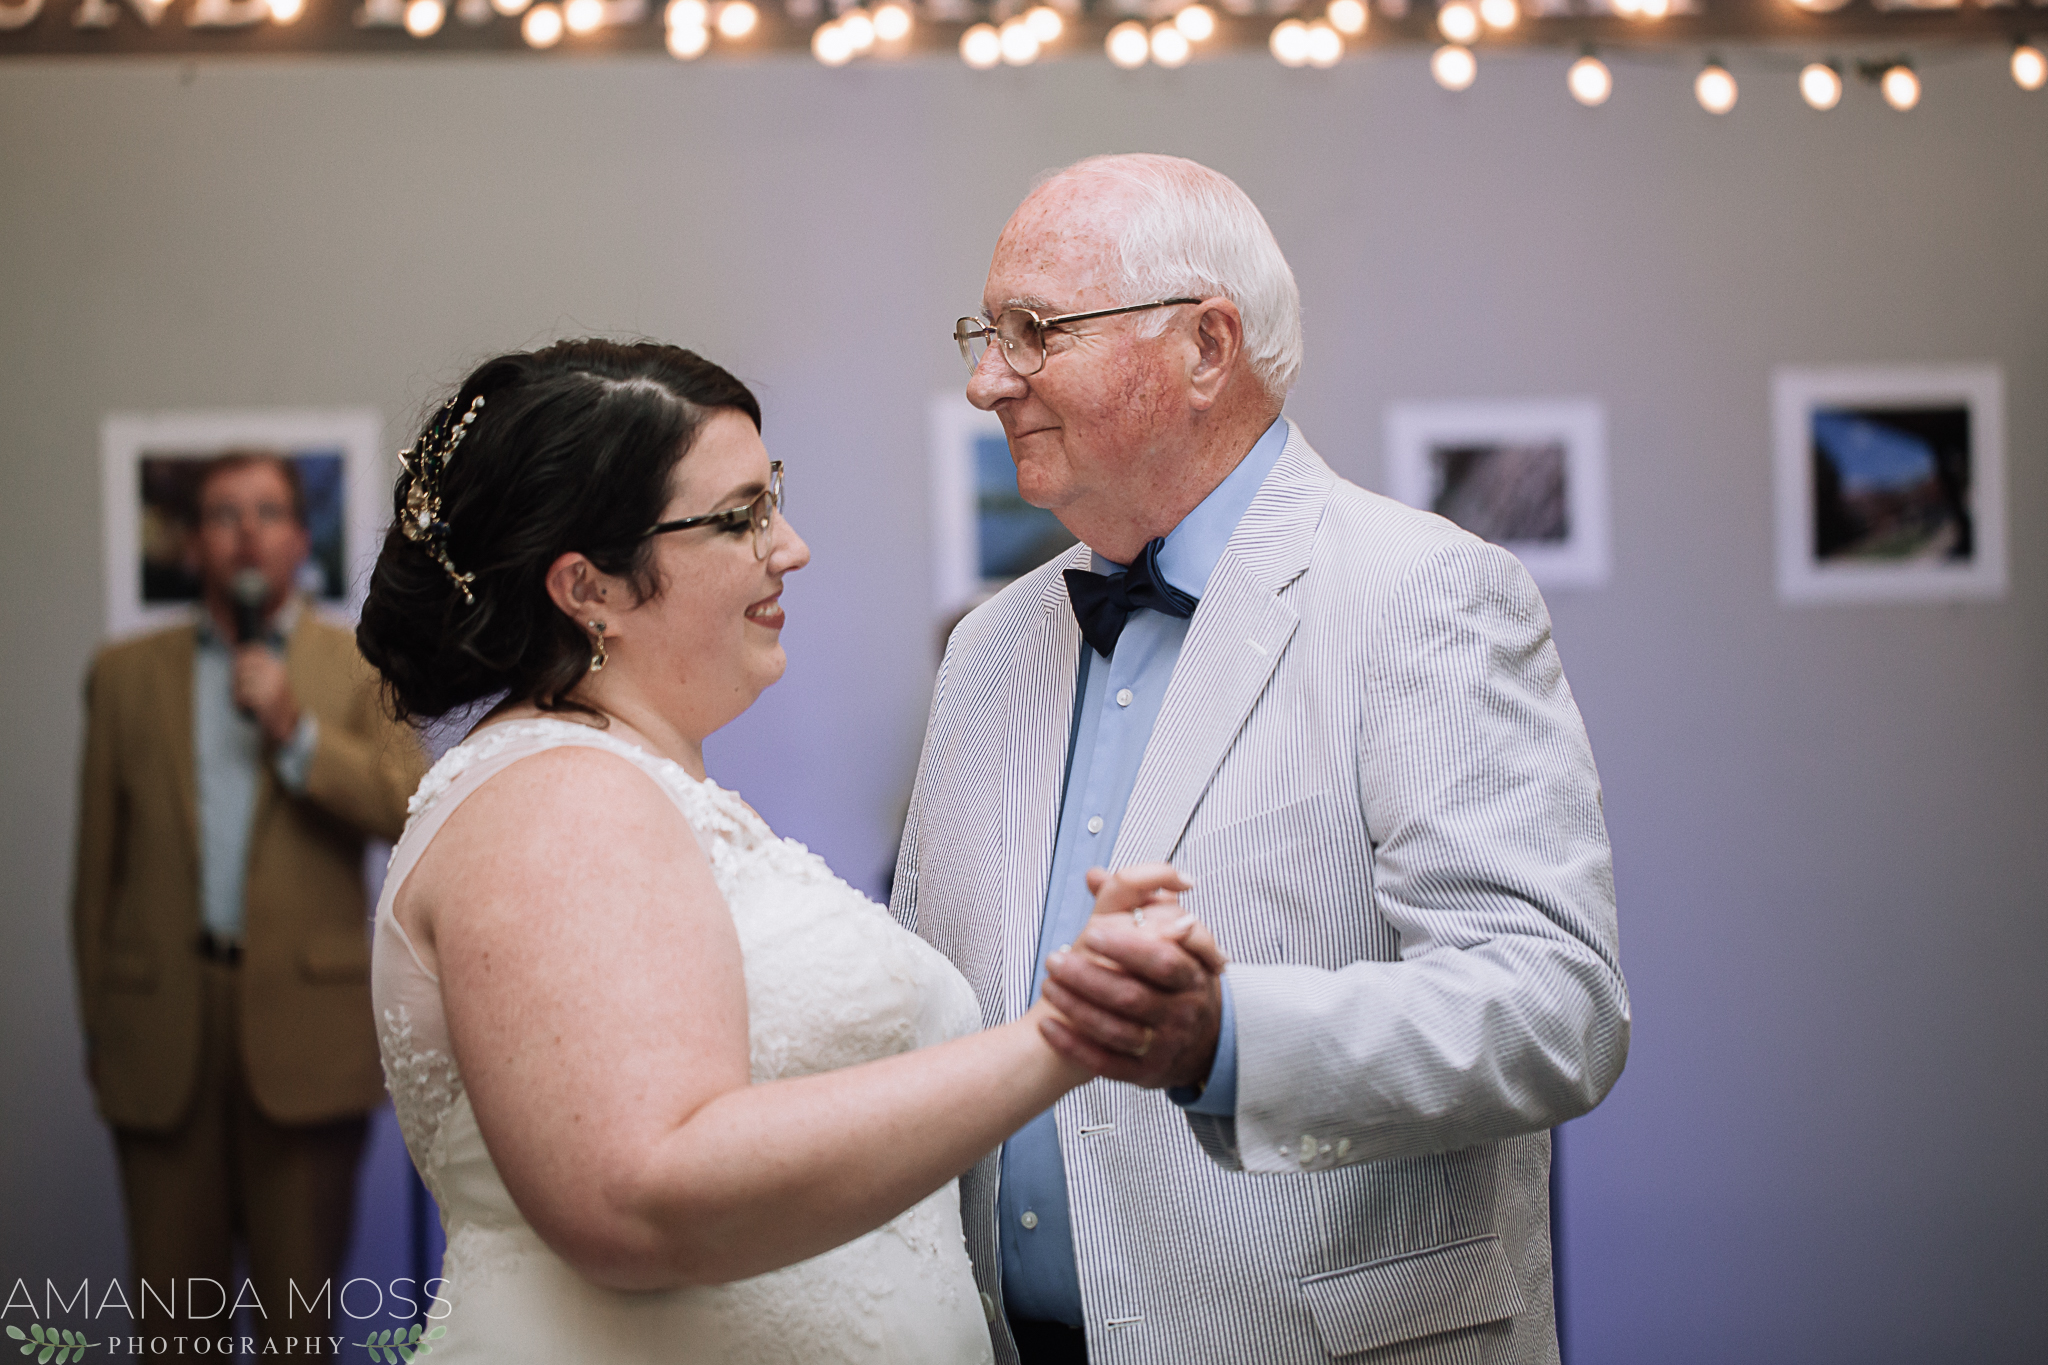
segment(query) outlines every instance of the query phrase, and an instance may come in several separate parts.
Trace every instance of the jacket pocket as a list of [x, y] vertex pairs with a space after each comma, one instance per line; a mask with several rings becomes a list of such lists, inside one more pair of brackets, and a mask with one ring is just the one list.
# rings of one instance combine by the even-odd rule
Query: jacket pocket
[[342, 982], [365, 979], [370, 970], [370, 950], [366, 935], [351, 933], [321, 935], [310, 940], [300, 949], [299, 962], [301, 974], [311, 982]]
[[103, 969], [103, 984], [107, 989], [135, 992], [146, 992], [156, 989], [159, 977], [158, 965], [154, 954], [146, 950], [115, 950], [107, 957]]
[[1486, 1235], [1367, 1264], [1306, 1277], [1300, 1284], [1326, 1351], [1333, 1356], [1344, 1356], [1443, 1332], [1504, 1320], [1525, 1311], [1526, 1303], [1515, 1278], [1513, 1267], [1497, 1236]]

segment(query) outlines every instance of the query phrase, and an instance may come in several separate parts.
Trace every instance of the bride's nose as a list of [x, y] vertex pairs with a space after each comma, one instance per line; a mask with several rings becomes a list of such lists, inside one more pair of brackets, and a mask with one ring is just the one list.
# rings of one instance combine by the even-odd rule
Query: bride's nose
[[770, 571], [779, 575], [803, 568], [810, 561], [810, 551], [807, 544], [779, 510], [774, 514], [773, 533], [773, 544], [767, 561]]

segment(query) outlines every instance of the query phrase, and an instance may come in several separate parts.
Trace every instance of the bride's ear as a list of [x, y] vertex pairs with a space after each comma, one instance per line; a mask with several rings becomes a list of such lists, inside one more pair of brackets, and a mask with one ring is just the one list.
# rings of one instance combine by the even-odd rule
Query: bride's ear
[[[557, 607], [582, 630], [591, 619], [609, 619], [608, 607], [631, 605], [619, 597], [623, 586], [620, 581], [600, 571], [582, 552], [563, 553], [550, 567], [543, 581], [548, 594]], [[619, 632], [614, 628], [607, 632], [615, 637]]]

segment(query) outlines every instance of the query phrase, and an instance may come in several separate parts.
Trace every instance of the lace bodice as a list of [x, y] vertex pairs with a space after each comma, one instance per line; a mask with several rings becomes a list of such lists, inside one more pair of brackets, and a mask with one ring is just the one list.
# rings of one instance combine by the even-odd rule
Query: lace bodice
[[951, 1185], [873, 1233], [807, 1262], [736, 1284], [643, 1295], [619, 1295], [584, 1282], [532, 1233], [499, 1178], [467, 1099], [447, 1032], [439, 987], [390, 911], [393, 899], [420, 855], [461, 801], [518, 759], [564, 744], [596, 748], [628, 759], [674, 800], [703, 849], [739, 936], [746, 984], [751, 1074], [756, 1084], [843, 1067], [948, 1040], [979, 1026], [973, 993], [951, 965], [797, 842], [780, 838], [736, 795], [606, 732], [568, 721], [541, 719], [494, 724], [448, 752], [420, 783], [377, 914], [373, 989], [386, 1077], [408, 1150], [440, 1208], [447, 1235], [448, 1336], [435, 1355], [484, 1360], [680, 1361], [979, 1361], [988, 1357], [988, 1338], [962, 1246], [956, 1193]]

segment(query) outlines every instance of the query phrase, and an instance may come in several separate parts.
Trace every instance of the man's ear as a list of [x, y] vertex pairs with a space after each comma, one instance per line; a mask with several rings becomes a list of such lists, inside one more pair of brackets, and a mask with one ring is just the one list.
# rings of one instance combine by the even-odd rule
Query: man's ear
[[1219, 296], [1202, 301], [1195, 319], [1193, 338], [1195, 344], [1189, 375], [1192, 405], [1198, 410], [1208, 410], [1219, 400], [1243, 353], [1243, 322], [1236, 305], [1226, 297]]
[[571, 551], [563, 554], [551, 565], [544, 579], [546, 589], [552, 601], [582, 630], [590, 619], [607, 619], [606, 608], [614, 602], [621, 586], [619, 580], [602, 572], [581, 552]]

